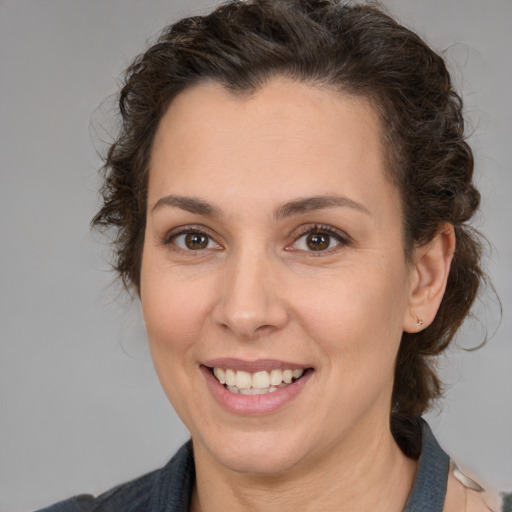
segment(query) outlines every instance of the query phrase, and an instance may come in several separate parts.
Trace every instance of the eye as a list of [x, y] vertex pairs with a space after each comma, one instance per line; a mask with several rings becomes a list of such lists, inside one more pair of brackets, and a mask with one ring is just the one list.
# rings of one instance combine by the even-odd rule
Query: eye
[[181, 232], [173, 235], [168, 239], [168, 244], [172, 244], [178, 248], [185, 251], [200, 251], [208, 249], [219, 249], [223, 248], [207, 234], [200, 231], [189, 231], [185, 232]]
[[348, 237], [340, 233], [336, 229], [329, 226], [314, 226], [309, 228], [302, 235], [298, 237], [290, 248], [292, 250], [297, 250], [307, 252], [316, 252], [318, 253], [327, 252], [341, 246], [350, 244], [349, 243]]
[[335, 239], [333, 235], [325, 233], [311, 233], [301, 236], [295, 243], [295, 247], [300, 250], [311, 251], [324, 251], [332, 248], [339, 244], [339, 240]]

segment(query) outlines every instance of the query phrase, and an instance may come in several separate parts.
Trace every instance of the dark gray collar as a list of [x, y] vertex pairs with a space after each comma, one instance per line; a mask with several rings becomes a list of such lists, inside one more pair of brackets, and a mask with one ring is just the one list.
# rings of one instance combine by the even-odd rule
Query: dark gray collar
[[421, 420], [421, 425], [422, 445], [416, 475], [412, 489], [403, 512], [442, 512], [445, 498], [449, 470], [450, 460], [449, 456], [442, 450], [425, 420]]

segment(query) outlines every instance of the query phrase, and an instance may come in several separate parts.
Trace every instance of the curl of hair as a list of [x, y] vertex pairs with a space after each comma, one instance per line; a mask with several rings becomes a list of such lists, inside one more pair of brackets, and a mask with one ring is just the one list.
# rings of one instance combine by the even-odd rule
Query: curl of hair
[[472, 184], [473, 156], [465, 138], [461, 99], [454, 90], [443, 59], [426, 45], [417, 35], [374, 6], [333, 0], [254, 0], [227, 2], [208, 15], [186, 18], [165, 29], [156, 42], [127, 69], [119, 100], [121, 129], [105, 158], [101, 208], [92, 222], [95, 227], [114, 227], [115, 268], [127, 287], [140, 288], [140, 270], [146, 218], [148, 174], [152, 142], [160, 120], [171, 102], [181, 91], [203, 81], [212, 80], [221, 84], [234, 94], [251, 94], [273, 77], [280, 76], [366, 98], [376, 108], [381, 118], [383, 146], [389, 177], [402, 194], [405, 255], [410, 258], [414, 247], [430, 242], [444, 223], [451, 223], [455, 228], [457, 248], [451, 267], [447, 288], [436, 318], [430, 326], [418, 333], [404, 333], [397, 358], [392, 402], [394, 417], [410, 417], [422, 414], [441, 391], [441, 384], [435, 370], [434, 357], [444, 350], [469, 312], [484, 276], [480, 267], [481, 247], [478, 236], [467, 224], [479, 205], [479, 194]]

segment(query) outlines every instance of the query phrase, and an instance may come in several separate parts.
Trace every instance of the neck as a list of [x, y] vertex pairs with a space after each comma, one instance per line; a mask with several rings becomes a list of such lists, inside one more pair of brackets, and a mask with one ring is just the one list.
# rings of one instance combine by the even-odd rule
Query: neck
[[[285, 512], [331, 510], [346, 512], [374, 511], [399, 512], [403, 509], [412, 485], [416, 468], [416, 462], [406, 457], [396, 444], [388, 427], [371, 437], [363, 436], [359, 430], [356, 435], [348, 437], [338, 448], [330, 450], [307, 464], [292, 469], [285, 474], [266, 476], [243, 474], [229, 470], [212, 459], [199, 442], [194, 444], [196, 464], [196, 486], [194, 490], [191, 512], [240, 512]], [[372, 428], [373, 433], [380, 430]]]

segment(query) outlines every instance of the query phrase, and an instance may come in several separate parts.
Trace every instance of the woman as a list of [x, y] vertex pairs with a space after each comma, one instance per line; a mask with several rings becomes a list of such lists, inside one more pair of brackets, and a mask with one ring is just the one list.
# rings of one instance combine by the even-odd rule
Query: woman
[[462, 475], [439, 446], [421, 416], [441, 391], [431, 357], [442, 353], [469, 312], [482, 279], [479, 240], [466, 224], [478, 207], [479, 195], [472, 183], [473, 158], [465, 139], [460, 97], [453, 90], [444, 62], [416, 36], [374, 7], [327, 1], [257, 1], [228, 3], [207, 16], [184, 19], [165, 30], [158, 42], [130, 66], [120, 98], [122, 129], [106, 158], [102, 206], [93, 225], [116, 228], [116, 268], [126, 285], [140, 296], [154, 365], [165, 392], [192, 436], [166, 467], [97, 497], [80, 496], [45, 510], [169, 510], [178, 511], [257, 510], [488, 511], [477, 484]]

